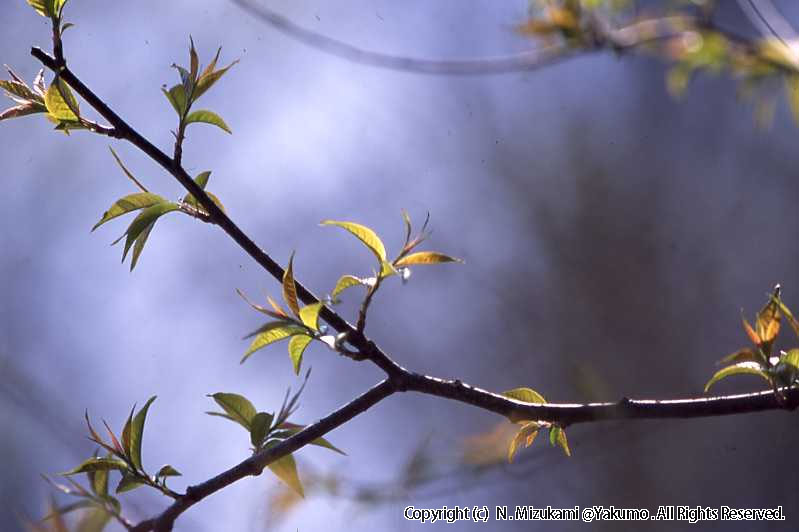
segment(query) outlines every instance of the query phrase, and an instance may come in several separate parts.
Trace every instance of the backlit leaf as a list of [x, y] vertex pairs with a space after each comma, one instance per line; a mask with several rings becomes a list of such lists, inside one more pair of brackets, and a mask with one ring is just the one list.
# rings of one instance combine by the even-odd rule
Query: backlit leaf
[[369, 249], [374, 253], [381, 265], [386, 259], [386, 253], [384, 244], [373, 230], [358, 223], [342, 221], [324, 220], [319, 224], [324, 226], [329, 225], [341, 227], [355, 236]]
[[529, 388], [522, 387], [509, 390], [501, 393], [501, 395], [524, 402], [536, 404], [543, 404], [547, 402], [542, 395], [535, 391]]
[[256, 414], [256, 410], [252, 403], [242, 395], [231, 393], [224, 393], [221, 392], [208, 396], [213, 398], [216, 402], [232, 420], [237, 422], [249, 431], [251, 430], [251, 423]]
[[[201, 75], [197, 83], [194, 93], [194, 99], [197, 99], [209, 89], [234, 65], [239, 62], [238, 60], [234, 61], [226, 67], [218, 70], [213, 70], [209, 71], [208, 69]], [[213, 65], [215, 66], [216, 60], [215, 58]]]
[[165, 465], [160, 468], [155, 477], [162, 477], [182, 476], [182, 474], [170, 465]]
[[132, 245], [139, 235], [144, 230], [162, 216], [167, 213], [180, 209], [178, 204], [170, 202], [163, 202], [151, 206], [142, 211], [132, 222], [125, 233], [126, 237], [125, 247], [122, 260], [124, 260]]
[[149, 207], [157, 204], [167, 202], [164, 198], [156, 194], [141, 192], [128, 195], [116, 201], [103, 215], [100, 220], [92, 228], [93, 231], [106, 222], [117, 217], [133, 211]]
[[273, 328], [257, 335], [241, 360], [241, 364], [254, 352], [270, 344], [297, 334], [304, 334], [308, 331], [301, 327], [296, 325], [286, 325]]
[[75, 468], [67, 472], [61, 474], [65, 476], [94, 471], [99, 471], [118, 470], [122, 471], [127, 470], [128, 466], [124, 461], [115, 458], [97, 457], [91, 457]]
[[300, 370], [303, 354], [306, 348], [312, 340], [311, 336], [303, 335], [295, 335], [289, 340], [288, 349], [295, 373], [298, 375]]
[[43, 104], [44, 102], [42, 98], [24, 83], [12, 80], [0, 80], [0, 88], [6, 91], [8, 96], [15, 99], [16, 103], [38, 102]]
[[156, 399], [156, 396], [151, 396], [135, 416], [132, 421], [130, 435], [130, 459], [134, 466], [140, 470], [142, 469], [141, 454], [141, 450], [144, 427], [148, 410], [153, 401]]
[[[780, 312], [778, 304], [771, 298], [768, 303], [761, 309], [757, 316], [756, 325], [756, 330], [761, 340], [764, 344], [770, 344], [776, 337], [780, 328]], [[779, 289], [776, 290], [775, 297], [779, 296]]]
[[713, 384], [724, 378], [732, 375], [747, 374], [759, 376], [771, 384], [771, 380], [768, 374], [763, 370], [761, 368], [759, 364], [752, 362], [740, 362], [740, 363], [723, 368], [715, 373], [705, 386], [704, 391], [707, 392]]
[[186, 124], [193, 123], [206, 123], [214, 125], [227, 132], [232, 134], [232, 131], [222, 118], [215, 113], [209, 110], [198, 110], [192, 112], [186, 117], [185, 122]]
[[[277, 428], [281, 431], [283, 439], [289, 437], [301, 431], [306, 426], [288, 422], [284, 422]], [[336, 452], [343, 455], [347, 454], [322, 437], [321, 437], [309, 442], [313, 445], [320, 446]]]
[[44, 98], [47, 109], [51, 117], [58, 121], [78, 121], [79, 118], [72, 109], [79, 110], [78, 102], [73, 95], [67, 84], [57, 76], [49, 87]]
[[242, 299], [255, 310], [262, 313], [274, 318], [282, 320], [288, 317], [284, 313], [278, 313], [273, 310], [268, 309], [260, 305], [251, 302], [244, 294], [240, 289], [236, 289], [236, 291]]
[[186, 108], [187, 102], [185, 89], [180, 83], [167, 90], [162, 87], [162, 91], [178, 115], [181, 116], [186, 112]]
[[130, 491], [135, 489], [144, 485], [143, 483], [138, 480], [135, 476], [123, 474], [123, 475], [115, 490], [118, 494]]
[[754, 330], [751, 325], [746, 319], [742, 317], [743, 326], [747, 335], [754, 344], [759, 346], [762, 342], [760, 337]]
[[133, 247], [133, 251], [131, 261], [130, 268], [131, 272], [137, 264], [140, 255], [148, 238], [151, 231], [154, 226], [155, 222], [153, 221], [139, 234], [135, 240]]
[[787, 317], [790, 324], [796, 335], [799, 336], [799, 322], [793, 315], [789, 308], [777, 297], [772, 296], [772, 299], [776, 301], [782, 313]]
[[337, 282], [334, 289], [331, 294], [331, 297], [334, 299], [342, 292], [348, 288], [355, 286], [362, 285], [366, 284], [359, 278], [352, 275], [347, 275], [342, 276]]
[[759, 364], [764, 362], [764, 358], [757, 352], [748, 348], [744, 348], [733, 353], [725, 357], [718, 362], [720, 364], [733, 364], [741, 362], [755, 362]]
[[318, 332], [318, 318], [323, 304], [319, 302], [302, 307], [299, 312], [299, 317], [303, 324], [312, 329]]
[[290, 453], [274, 461], [268, 465], [269, 469], [281, 480], [299, 495], [304, 497], [304, 492], [303, 487], [298, 477], [295, 459]]
[[550, 426], [550, 443], [553, 445], [557, 445], [561, 447], [561, 448], [567, 456], [571, 456], [570, 450], [566, 436], [565, 431], [562, 427], [556, 425]]
[[519, 430], [510, 443], [508, 451], [508, 462], [512, 464], [515, 454], [524, 442], [525, 447], [529, 447], [535, 439], [540, 429], [540, 424], [535, 421], [531, 421], [524, 424]]
[[431, 251], [427, 251], [425, 252], [420, 252], [412, 253], [396, 261], [395, 266], [400, 267], [415, 265], [430, 264], [436, 264], [452, 262], [464, 262], [460, 259], [440, 253]]
[[299, 316], [299, 306], [295, 281], [293, 275], [293, 261], [294, 253], [292, 253], [287, 267], [284, 271], [282, 282], [283, 297], [289, 308], [295, 316]]
[[786, 95], [793, 118], [796, 123], [799, 124], [799, 75], [793, 74], [795, 75], [786, 76], [785, 81], [785, 87]]

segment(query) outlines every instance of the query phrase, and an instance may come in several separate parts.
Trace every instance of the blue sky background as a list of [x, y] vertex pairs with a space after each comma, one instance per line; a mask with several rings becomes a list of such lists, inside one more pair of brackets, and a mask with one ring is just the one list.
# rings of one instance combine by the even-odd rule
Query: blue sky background
[[[701, 77], [678, 102], [665, 91], [665, 66], [651, 58], [594, 54], [529, 73], [471, 77], [437, 77], [382, 70], [350, 63], [304, 46], [253, 19], [228, 2], [109, 2], [74, 0], [68, 4], [65, 49], [70, 68], [147, 138], [169, 151], [176, 117], [159, 88], [178, 79], [171, 63], [187, 63], [190, 33], [205, 64], [222, 44], [222, 62], [241, 61], [200, 101], [224, 117], [234, 135], [201, 124], [190, 128], [183, 161], [190, 173], [213, 170], [208, 188], [220, 197], [233, 219], [264, 249], [283, 264], [296, 249], [295, 274], [318, 294], [329, 292], [341, 273], [369, 274], [370, 256], [348, 234], [316, 225], [324, 218], [357, 220], [379, 231], [391, 251], [402, 243], [402, 207], [420, 222], [429, 210], [434, 231], [428, 247], [465, 258], [465, 265], [415, 269], [409, 284], [387, 283], [372, 307], [367, 332], [404, 367], [498, 391], [528, 385], [556, 402], [699, 396], [718, 359], [746, 344], [739, 313], [754, 314], [775, 282], [783, 283], [785, 300], [799, 306], [796, 126], [782, 102], [770, 130], [756, 129], [751, 106], [739, 101], [730, 79]], [[109, 144], [151, 190], [174, 200], [183, 194], [176, 182], [130, 145], [79, 132], [63, 137], [39, 116], [0, 123], [3, 201], [0, 217], [0, 411], [1, 520], [8, 523], [16, 510], [42, 515], [48, 490], [38, 475], [68, 470], [92, 452], [83, 423], [84, 410], [120, 430], [131, 406], [157, 394], [145, 430], [144, 461], [152, 471], [169, 462], [184, 473], [175, 489], [206, 479], [246, 458], [250, 441], [239, 427], [202, 413], [214, 407], [207, 394], [219, 391], [243, 393], [264, 411], [278, 408], [286, 388], [298, 386], [283, 345], [267, 348], [239, 366], [246, 344], [242, 339], [260, 320], [235, 294], [236, 287], [258, 299], [281, 288], [218, 229], [174, 214], [159, 221], [132, 275], [111, 243], [127, 226], [121, 219], [88, 233], [113, 200], [135, 190], [111, 160]], [[521, 454], [522, 464], [500, 467], [478, 479], [457, 476], [377, 507], [313, 494], [277, 525], [282, 529], [415, 530], [423, 525], [404, 522], [401, 508], [467, 505], [608, 505], [655, 508], [661, 504], [756, 507], [784, 506], [789, 525], [799, 514], [795, 472], [799, 430], [791, 413], [771, 413], [713, 419], [609, 423], [570, 429], [571, 460], [541, 442]], [[522, 51], [532, 45], [511, 29], [525, 17], [527, 2], [270, 1], [268, 6], [304, 26], [368, 49], [424, 57], [481, 57]], [[422, 440], [438, 463], [456, 463], [466, 437], [493, 429], [500, 418], [441, 398], [397, 394], [329, 435], [348, 457], [310, 448], [299, 452], [300, 470], [335, 473], [347, 483], [394, 482]], [[264, 530], [277, 481], [268, 474], [239, 482], [196, 506], [178, 521], [176, 530]], [[295, 419], [311, 423], [367, 389], [382, 377], [377, 369], [311, 346], [304, 360], [314, 369]], [[39, 68], [28, 47], [49, 45], [49, 26], [21, 0], [0, 5], [0, 59], [29, 81]], [[124, 496], [134, 520], [159, 512], [169, 501], [143, 490]], [[761, 383], [742, 377], [718, 385], [720, 394], [756, 390]], [[746, 22], [733, 5], [724, 8], [727, 21], [746, 30]], [[341, 311], [353, 318], [357, 300], [350, 294]], [[592, 529], [619, 530], [618, 523], [593, 524]], [[493, 529], [514, 530], [520, 525], [493, 523]], [[674, 530], [649, 523], [646, 530]]]

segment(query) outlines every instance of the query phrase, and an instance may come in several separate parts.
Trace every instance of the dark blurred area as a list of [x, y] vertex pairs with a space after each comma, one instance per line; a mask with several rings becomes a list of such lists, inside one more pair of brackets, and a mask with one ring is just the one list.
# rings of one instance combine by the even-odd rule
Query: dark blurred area
[[[381, 233], [391, 253], [401, 245], [403, 207], [420, 224], [429, 211], [434, 232], [426, 247], [463, 257], [466, 264], [415, 268], [408, 284], [389, 282], [373, 302], [367, 333], [404, 367], [496, 391], [529, 385], [553, 402], [611, 401], [625, 397], [663, 399], [700, 396], [719, 359], [747, 344], [739, 316], [753, 316], [777, 282], [788, 305], [799, 308], [799, 183], [795, 176], [797, 127], [782, 101], [769, 128], [759, 128], [729, 77], [700, 76], [677, 101], [665, 89], [666, 64], [649, 56], [593, 54], [534, 71], [496, 76], [453, 77], [416, 75], [356, 65], [295, 42], [225, 2], [69, 3], [67, 20], [78, 24], [65, 35], [65, 53], [72, 70], [143, 134], [168, 151], [176, 117], [158, 88], [178, 81], [170, 64], [187, 62], [190, 33], [205, 64], [222, 44], [222, 61], [241, 60], [200, 103], [224, 116], [234, 135], [200, 125], [190, 132], [183, 160], [191, 174], [213, 169], [208, 188], [220, 197], [232, 218], [281, 264], [296, 249], [295, 276], [319, 294], [329, 292], [340, 274], [368, 275], [372, 258], [348, 234], [316, 225], [325, 218], [359, 221]], [[237, 287], [259, 300], [281, 288], [216, 228], [174, 215], [159, 221], [133, 274], [119, 262], [121, 249], [107, 245], [125, 230], [125, 220], [88, 233], [114, 199], [134, 191], [108, 154], [109, 143], [147, 187], [172, 200], [182, 195], [178, 185], [130, 145], [80, 132], [60, 136], [39, 116], [0, 123], [0, 155], [5, 206], [0, 212], [0, 419], [7, 430], [0, 432], [0, 529], [16, 530], [17, 515], [43, 516], [49, 490], [39, 475], [69, 470], [94, 450], [85, 437], [84, 411], [120, 430], [131, 406], [157, 394], [145, 429], [144, 462], [152, 471], [169, 462], [185, 474], [172, 483], [177, 490], [206, 479], [246, 458], [250, 441], [238, 427], [203, 414], [214, 406], [206, 394], [222, 391], [245, 394], [262, 410], [277, 410], [287, 387], [299, 387], [283, 344], [264, 349], [240, 367], [244, 335], [261, 322], [234, 292]], [[799, 516], [799, 492], [795, 480], [799, 431], [794, 412], [768, 412], [708, 419], [606, 423], [569, 428], [571, 459], [542, 439], [507, 463], [474, 476], [465, 467], [383, 503], [313, 493], [276, 523], [269, 505], [279, 482], [268, 475], [241, 481], [193, 508], [177, 522], [176, 530], [264, 530], [270, 522], [281, 530], [409, 530], [423, 527], [402, 518], [403, 507], [526, 505], [562, 507], [601, 505], [655, 510], [659, 505], [764, 508], [783, 505], [786, 522], [745, 524], [747, 530], [794, 530]], [[532, 43], [512, 30], [527, 14], [528, 2], [327, 2], [282, 0], [268, 6], [309, 29], [370, 49], [422, 57], [482, 57], [523, 51]], [[299, 470], [334, 473], [342, 484], [398, 484], [414, 451], [425, 440], [432, 465], [457, 464], [468, 437], [491, 431], [501, 419], [465, 405], [425, 396], [400, 393], [328, 435], [348, 457], [308, 448], [298, 453]], [[295, 419], [312, 423], [381, 379], [380, 371], [312, 345], [304, 358], [313, 371]], [[21, 1], [0, 5], [2, 61], [30, 81], [39, 69], [28, 47], [48, 44], [48, 25]], [[491, 523], [492, 529], [676, 530], [689, 523]], [[143, 489], [122, 497], [133, 521], [160, 511], [169, 501]], [[735, 2], [720, 7], [723, 23], [752, 33], [751, 25]], [[763, 387], [753, 376], [719, 382], [716, 393], [748, 392]], [[355, 292], [344, 297], [341, 313], [353, 319], [358, 301]], [[781, 12], [799, 25], [799, 8], [780, 1]], [[729, 522], [702, 522], [693, 528], [727, 531]]]

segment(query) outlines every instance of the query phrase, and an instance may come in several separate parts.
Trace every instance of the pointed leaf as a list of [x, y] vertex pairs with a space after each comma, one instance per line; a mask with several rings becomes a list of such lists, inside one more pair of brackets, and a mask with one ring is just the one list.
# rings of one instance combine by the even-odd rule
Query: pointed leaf
[[298, 375], [300, 370], [303, 354], [306, 348], [312, 340], [312, 337], [303, 334], [292, 336], [288, 345], [288, 349], [293, 366], [296, 375]]
[[[771, 298], [768, 303], [761, 309], [757, 316], [756, 325], [756, 330], [763, 343], [766, 344], [773, 342], [779, 332], [780, 326], [780, 312], [778, 304]], [[779, 293], [774, 294], [778, 297]]]
[[170, 465], [165, 465], [160, 468], [155, 477], [162, 477], [160, 478], [175, 476], [182, 476], [182, 474]]
[[[207, 71], [208, 69], [201, 75], [197, 83], [194, 93], [194, 99], [196, 100], [212, 86], [234, 65], [238, 63], [238, 59], [222, 69], [211, 71]], [[214, 64], [215, 66], [216, 59], [215, 58]]]
[[759, 336], [754, 330], [750, 324], [746, 319], [742, 317], [743, 326], [747, 335], [754, 344], [758, 346], [762, 344], [761, 338]]
[[751, 362], [742, 362], [737, 364], [725, 367], [715, 373], [705, 386], [704, 390], [706, 394], [712, 385], [722, 379], [732, 375], [745, 374], [757, 375], [761, 377], [771, 384], [771, 380], [768, 374], [760, 368], [759, 364]]
[[298, 302], [296, 286], [293, 275], [293, 261], [294, 253], [292, 253], [287, 267], [284, 272], [282, 283], [283, 297], [289, 308], [295, 316], [299, 317], [299, 302]]
[[744, 348], [733, 353], [725, 357], [718, 362], [718, 364], [733, 364], [743, 362], [754, 362], [761, 364], [765, 362], [765, 360], [760, 353], [748, 348]]
[[49, 114], [55, 119], [59, 121], [78, 121], [79, 118], [72, 109], [79, 110], [78, 102], [72, 94], [67, 84], [57, 77], [47, 90], [44, 100]]
[[793, 315], [789, 308], [777, 297], [772, 296], [772, 299], [776, 301], [782, 313], [787, 317], [790, 324], [796, 335], [799, 336], [799, 322]]
[[214, 125], [220, 128], [230, 134], [233, 132], [221, 117], [215, 113], [209, 110], [198, 110], [190, 113], [185, 120], [185, 124], [196, 123], [206, 123]]
[[67, 472], [61, 473], [64, 476], [90, 472], [91, 471], [99, 471], [118, 470], [122, 471], [127, 470], [128, 466], [124, 461], [115, 458], [97, 457], [91, 457], [75, 468]]
[[123, 429], [121, 436], [121, 442], [124, 452], [124, 454], [129, 460], [131, 455], [131, 437], [130, 435], [132, 422], [135, 411], [135, 403], [131, 410]]
[[307, 331], [302, 327], [295, 325], [287, 325], [285, 326], [277, 327], [261, 333], [257, 335], [241, 360], [241, 364], [254, 352], [270, 344], [297, 334], [305, 334]]
[[509, 390], [501, 393], [502, 395], [519, 401], [536, 404], [543, 404], [547, 402], [542, 395], [532, 389], [523, 387]]
[[290, 453], [274, 461], [268, 465], [269, 469], [281, 480], [293, 490], [302, 497], [304, 497], [304, 490], [297, 473], [296, 463], [294, 458]]
[[196, 176], [194, 180], [203, 191], [206, 187], [212, 172], [210, 171], [203, 171]]
[[449, 256], [441, 253], [430, 251], [420, 252], [412, 253], [396, 261], [394, 265], [397, 267], [401, 267], [413, 265], [432, 264], [436, 264], [452, 262], [463, 262], [461, 259]]
[[256, 409], [248, 399], [241, 395], [232, 393], [225, 393], [219, 392], [208, 396], [213, 398], [215, 401], [233, 421], [237, 422], [249, 431], [251, 430], [251, 423], [256, 414]]
[[107, 495], [108, 491], [108, 470], [99, 470], [87, 473], [92, 491], [98, 496], [103, 497]]
[[246, 339], [270, 331], [274, 329], [286, 327], [293, 327], [297, 325], [293, 320], [287, 319], [280, 319], [280, 320], [268, 322], [263, 325], [249, 334], [245, 335], [243, 339]]
[[123, 261], [134, 242], [142, 232], [159, 218], [165, 214], [180, 209], [176, 203], [168, 202], [163, 202], [151, 206], [142, 211], [133, 221], [128, 228], [126, 232], [126, 237], [125, 248], [123, 252]]
[[156, 399], [156, 396], [152, 396], [147, 401], [143, 407], [139, 411], [133, 419], [131, 426], [130, 437], [130, 460], [137, 469], [142, 470], [141, 451], [144, 427], [148, 410], [153, 401]]
[[319, 302], [302, 307], [299, 312], [299, 317], [303, 324], [317, 332], [318, 330], [318, 318], [323, 304]]
[[133, 270], [137, 264], [140, 255], [152, 229], [154, 227], [155, 221], [153, 221], [141, 232], [135, 240], [133, 247], [133, 251], [132, 256], [130, 267], [130, 271], [134, 271]]
[[373, 230], [365, 226], [353, 222], [325, 220], [319, 224], [324, 226], [329, 225], [341, 227], [355, 236], [369, 249], [374, 253], [381, 265], [386, 259], [386, 253], [384, 244]]
[[795, 369], [799, 370], [799, 348], [793, 348], [786, 352], [784, 352], [780, 358], [780, 362], [787, 364], [791, 366]]
[[253, 303], [245, 296], [241, 290], [236, 289], [237, 292], [242, 299], [255, 310], [262, 313], [279, 320], [283, 320], [288, 317], [283, 313], [278, 313], [272, 310], [267, 309], [260, 305]]
[[[282, 439], [290, 437], [304, 429], [306, 426], [293, 423], [284, 422], [277, 428], [280, 430]], [[323, 437], [321, 437], [309, 442], [313, 445], [323, 447], [346, 456], [346, 453], [335, 446]]]
[[508, 462], [512, 463], [515, 455], [523, 442], [527, 448], [532, 444], [536, 437], [541, 426], [538, 422], [532, 421], [524, 424], [511, 441], [508, 452]]
[[362, 279], [351, 275], [343, 275], [337, 282], [331, 296], [334, 299], [342, 292], [348, 288], [353, 287], [351, 286], [365, 285]]
[[162, 87], [162, 91], [178, 115], [182, 117], [186, 110], [187, 101], [185, 89], [180, 83], [167, 90]]
[[192, 80], [196, 79], [199, 71], [199, 59], [193, 41], [193, 39], [190, 35], [190, 76]]
[[118, 200], [103, 214], [101, 218], [91, 229], [93, 231], [108, 221], [117, 217], [133, 211], [150, 207], [157, 204], [167, 202], [164, 198], [156, 194], [140, 192], [128, 195]]
[[51, 17], [56, 13], [52, 10], [53, 6], [52, 0], [27, 0], [27, 3], [31, 6], [41, 15], [45, 17]]
[[271, 425], [273, 419], [273, 415], [265, 412], [258, 412], [252, 419], [250, 432], [251, 438], [251, 442], [254, 447], [258, 448], [262, 445]]
[[127, 492], [135, 489], [144, 485], [145, 485], [134, 476], [130, 475], [123, 474], [123, 475], [115, 491], [117, 494]]
[[561, 447], [564, 452], [567, 456], [571, 456], [571, 454], [566, 436], [565, 431], [562, 427], [556, 425], [550, 426], [550, 443], [553, 445], [557, 445]]
[[0, 80], [0, 88], [6, 91], [8, 96], [13, 98], [18, 103], [38, 102], [43, 104], [44, 100], [29, 87], [24, 83], [11, 80]]
[[46, 112], [46, 109], [37, 104], [25, 104], [6, 109], [0, 113], [0, 121], [8, 119], [16, 118], [39, 113]]

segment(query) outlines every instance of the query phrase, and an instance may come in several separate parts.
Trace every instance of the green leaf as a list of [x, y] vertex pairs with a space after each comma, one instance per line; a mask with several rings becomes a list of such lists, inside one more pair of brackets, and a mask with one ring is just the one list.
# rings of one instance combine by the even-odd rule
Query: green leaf
[[795, 75], [785, 76], [785, 85], [786, 95], [793, 118], [796, 123], [799, 124], [799, 75], [793, 74]]
[[182, 476], [182, 474], [170, 465], [165, 465], [160, 468], [155, 477], [160, 477], [162, 478], [167, 477], [178, 476]]
[[92, 491], [97, 495], [102, 497], [107, 495], [108, 491], [108, 470], [100, 470], [98, 471], [93, 471], [87, 472], [87, 474]]
[[135, 411], [135, 404], [134, 404], [127, 419], [122, 431], [121, 436], [121, 443], [125, 456], [130, 460], [131, 450], [131, 437], [130, 435], [132, 422]]
[[[304, 429], [306, 426], [287, 422], [283, 422], [278, 428], [280, 431], [280, 438], [283, 439], [290, 437]], [[333, 451], [346, 456], [346, 453], [335, 446], [323, 437], [320, 437], [310, 442], [310, 444], [326, 448]], [[274, 436], [278, 437], [277, 432]]]
[[156, 194], [145, 192], [141, 192], [128, 195], [118, 200], [103, 214], [101, 218], [91, 229], [93, 231], [110, 220], [133, 211], [150, 207], [157, 204], [167, 202], [164, 198]]
[[720, 364], [733, 364], [743, 362], [755, 362], [763, 366], [766, 362], [765, 358], [760, 354], [759, 350], [755, 351], [749, 348], [743, 348], [725, 357], [718, 362]]
[[533, 442], [538, 434], [541, 424], [536, 421], [531, 421], [525, 423], [520, 429], [511, 441], [508, 452], [508, 462], [512, 464], [515, 455], [523, 442], [525, 443], [525, 447], [529, 447]]
[[45, 104], [50, 116], [57, 121], [78, 121], [79, 118], [72, 109], [79, 110], [79, 106], [77, 101], [66, 83], [57, 76], [49, 87], [45, 95]]
[[293, 275], [293, 261], [294, 253], [292, 253], [287, 267], [284, 271], [282, 282], [283, 297], [289, 308], [295, 316], [299, 317], [299, 305], [295, 281]]
[[138, 261], [138, 259], [148, 238], [151, 231], [154, 226], [155, 222], [152, 222], [141, 232], [135, 240], [133, 247], [133, 251], [132, 256], [130, 267], [130, 271], [133, 271]]
[[170, 202], [163, 202], [151, 206], [142, 211], [132, 222], [125, 233], [126, 237], [125, 247], [122, 260], [124, 261], [129, 250], [134, 242], [144, 230], [162, 216], [167, 213], [180, 209], [177, 204]]
[[398, 260], [394, 265], [397, 267], [401, 267], [413, 265], [434, 264], [453, 262], [463, 263], [461, 259], [449, 256], [438, 252], [427, 251], [425, 252], [420, 252], [412, 253]]
[[274, 461], [268, 465], [269, 469], [281, 480], [302, 497], [304, 497], [304, 490], [297, 473], [296, 463], [294, 458], [290, 453]]
[[187, 101], [185, 89], [180, 83], [167, 90], [162, 87], [162, 91], [178, 115], [182, 117], [186, 111]]
[[96, 507], [91, 510], [83, 514], [74, 529], [77, 532], [102, 532], [110, 520], [112, 516], [105, 508], [100, 507]]
[[197, 123], [206, 123], [214, 125], [220, 128], [230, 134], [232, 134], [232, 131], [222, 118], [215, 113], [209, 110], [198, 110], [190, 113], [186, 118], [184, 124]]
[[751, 362], [740, 362], [740, 363], [723, 368], [715, 373], [705, 386], [704, 390], [706, 394], [712, 385], [722, 379], [732, 375], [747, 374], [756, 375], [761, 377], [771, 384], [771, 380], [768, 374], [760, 368], [759, 364]]
[[782, 313], [787, 317], [790, 324], [796, 335], [799, 336], [799, 321], [795, 318], [790, 310], [778, 297], [772, 296], [772, 299], [776, 301]]
[[337, 282], [331, 296], [334, 299], [342, 292], [348, 288], [355, 286], [362, 285], [367, 286], [363, 279], [348, 274], [342, 276]]
[[198, 174], [194, 180], [203, 191], [206, 187], [212, 172], [210, 171], [205, 171]]
[[28, 4], [34, 8], [39, 14], [45, 17], [53, 17], [56, 13], [53, 8], [53, 0], [27, 0]]
[[115, 458], [97, 457], [91, 457], [75, 468], [67, 472], [60, 474], [64, 476], [97, 471], [119, 470], [122, 471], [127, 470], [128, 466], [124, 461]]
[[780, 358], [780, 362], [788, 364], [792, 366], [796, 369], [799, 369], [799, 348], [793, 348], [783, 354]]
[[522, 387], [509, 390], [501, 393], [503, 396], [524, 402], [536, 404], [543, 404], [547, 402], [542, 395], [535, 391], [529, 388]]
[[252, 419], [250, 432], [251, 442], [255, 448], [259, 448], [262, 444], [271, 426], [273, 415], [265, 412], [258, 412]]
[[257, 335], [239, 363], [243, 363], [254, 352], [270, 344], [275, 342], [297, 334], [306, 334], [306, 329], [296, 325], [284, 325], [271, 328]]
[[199, 70], [199, 60], [193, 41], [193, 39], [190, 35], [190, 76], [192, 80], [197, 79], [197, 75]]
[[358, 223], [342, 221], [324, 220], [319, 224], [324, 226], [329, 225], [341, 227], [355, 236], [368, 248], [374, 253], [381, 265], [386, 259], [386, 253], [384, 244], [373, 230]]
[[[234, 61], [225, 68], [218, 70], [213, 70], [211, 65], [215, 66], [216, 62], [216, 57], [213, 62], [201, 75], [197, 83], [194, 93], [194, 100], [196, 100], [209, 89], [234, 65], [239, 62], [238, 60]], [[218, 52], [217, 53], [217, 57], [218, 59]]]
[[44, 103], [44, 100], [24, 83], [12, 80], [0, 80], [0, 88], [6, 91], [7, 95], [11, 98], [17, 97], [28, 102], [33, 102]]
[[[280, 319], [276, 321], [268, 322], [252, 332], [243, 337], [245, 339], [259, 335], [277, 328], [286, 327], [290, 327], [297, 326], [295, 321], [288, 319]], [[306, 332], [303, 328], [302, 332]]]
[[320, 301], [303, 307], [299, 312], [299, 317], [303, 324], [317, 332], [318, 330], [318, 321], [320, 312], [323, 305]]
[[127, 492], [135, 489], [144, 485], [146, 485], [138, 480], [135, 476], [123, 474], [123, 475], [115, 491], [117, 494]]
[[300, 370], [303, 354], [306, 348], [312, 340], [312, 337], [302, 334], [291, 337], [288, 345], [288, 349], [293, 366], [296, 375], [298, 375]]
[[113, 148], [109, 146], [109, 150], [117, 163], [128, 178], [138, 187], [142, 190], [142, 192], [149, 193], [146, 189], [138, 180], [125, 166]]
[[256, 409], [248, 399], [239, 394], [219, 392], [208, 396], [213, 398], [216, 402], [232, 420], [238, 423], [250, 432], [253, 418], [256, 416]]
[[152, 396], [147, 401], [143, 407], [139, 411], [133, 419], [130, 432], [130, 460], [137, 469], [142, 470], [141, 451], [144, 427], [148, 410], [153, 401], [156, 399], [156, 396]]
[[566, 455], [570, 457], [571, 454], [566, 436], [565, 431], [562, 427], [556, 425], [550, 426], [550, 442], [553, 446], [556, 445], [560, 446]]

